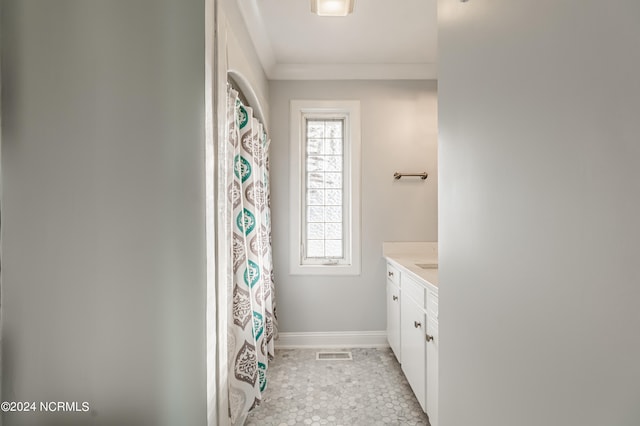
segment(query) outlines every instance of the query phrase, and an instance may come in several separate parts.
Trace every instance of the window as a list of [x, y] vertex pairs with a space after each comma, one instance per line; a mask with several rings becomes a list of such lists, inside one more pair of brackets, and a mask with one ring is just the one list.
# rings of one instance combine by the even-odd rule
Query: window
[[291, 210], [294, 217], [291, 223], [291, 274], [327, 274], [356, 275], [360, 273], [360, 124], [359, 101], [291, 101]]

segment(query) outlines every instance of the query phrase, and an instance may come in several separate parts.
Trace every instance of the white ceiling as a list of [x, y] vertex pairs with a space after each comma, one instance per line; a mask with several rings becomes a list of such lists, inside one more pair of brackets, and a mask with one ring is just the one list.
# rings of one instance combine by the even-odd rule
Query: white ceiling
[[436, 79], [437, 31], [436, 0], [355, 0], [354, 13], [346, 17], [320, 17], [310, 12], [310, 0], [238, 0], [238, 4], [267, 76], [271, 79]]

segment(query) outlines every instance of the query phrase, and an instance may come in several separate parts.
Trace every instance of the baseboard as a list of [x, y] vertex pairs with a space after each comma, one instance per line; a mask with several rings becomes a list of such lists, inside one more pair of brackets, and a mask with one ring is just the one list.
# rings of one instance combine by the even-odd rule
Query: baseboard
[[388, 347], [386, 331], [355, 331], [351, 332], [280, 332], [278, 338], [275, 343], [276, 348], [282, 349], [305, 348], [379, 348]]

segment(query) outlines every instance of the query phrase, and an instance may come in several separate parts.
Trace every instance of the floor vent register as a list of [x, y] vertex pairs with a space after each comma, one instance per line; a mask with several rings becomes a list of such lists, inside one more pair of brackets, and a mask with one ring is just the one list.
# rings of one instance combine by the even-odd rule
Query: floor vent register
[[351, 361], [353, 360], [351, 351], [328, 352], [326, 351], [317, 352], [316, 359], [318, 361]]

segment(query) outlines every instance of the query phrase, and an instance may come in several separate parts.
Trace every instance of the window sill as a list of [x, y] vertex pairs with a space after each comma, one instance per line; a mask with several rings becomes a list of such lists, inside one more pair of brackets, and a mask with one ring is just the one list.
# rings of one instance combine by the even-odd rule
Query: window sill
[[353, 265], [302, 265], [297, 264], [291, 265], [290, 272], [291, 275], [313, 275], [320, 276], [324, 275], [333, 276], [356, 276], [361, 274], [360, 266], [352, 264]]

